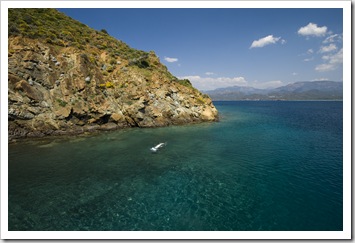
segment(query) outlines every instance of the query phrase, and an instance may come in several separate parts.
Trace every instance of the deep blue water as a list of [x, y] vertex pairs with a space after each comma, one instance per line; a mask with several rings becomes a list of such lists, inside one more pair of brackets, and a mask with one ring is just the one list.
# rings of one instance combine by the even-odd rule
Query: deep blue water
[[[337, 231], [343, 229], [343, 185], [342, 102], [214, 102], [221, 115], [221, 122], [147, 129], [130, 129], [87, 136], [67, 137], [28, 141], [9, 145], [9, 230], [209, 230], [231, 230], [235, 231], [248, 230], [326, 230]], [[167, 142], [167, 146], [155, 154], [148, 149], [160, 142]]]

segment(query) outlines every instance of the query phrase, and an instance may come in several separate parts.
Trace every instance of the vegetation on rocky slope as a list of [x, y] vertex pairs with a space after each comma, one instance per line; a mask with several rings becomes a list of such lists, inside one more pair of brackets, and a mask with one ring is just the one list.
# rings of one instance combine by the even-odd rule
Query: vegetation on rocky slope
[[9, 9], [9, 36], [18, 36], [27, 37], [33, 39], [38, 39], [46, 43], [59, 47], [73, 47], [83, 51], [90, 62], [100, 65], [97, 61], [97, 56], [104, 51], [106, 52], [108, 65], [105, 71], [112, 72], [117, 63], [116, 59], [121, 58], [129, 61], [129, 65], [150, 70], [157, 69], [169, 76], [176, 81], [179, 81], [167, 71], [166, 67], [160, 64], [159, 60], [154, 60], [151, 62], [147, 60], [149, 53], [131, 48], [127, 44], [108, 35], [106, 30], [97, 31], [65, 15], [54, 9]]
[[209, 97], [194, 89], [188, 80], [179, 80], [170, 73], [153, 51], [147, 52], [133, 49], [121, 41], [109, 36], [106, 30], [96, 31], [54, 9], [9, 9], [9, 44], [8, 48], [9, 68], [9, 138], [40, 136], [56, 134], [78, 133], [95, 130], [107, 130], [130, 126], [148, 127], [216, 120], [217, 112]]

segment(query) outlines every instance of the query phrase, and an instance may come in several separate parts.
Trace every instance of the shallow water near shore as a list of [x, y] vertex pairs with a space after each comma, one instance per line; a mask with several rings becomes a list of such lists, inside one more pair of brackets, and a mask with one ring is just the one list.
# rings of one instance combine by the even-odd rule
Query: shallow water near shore
[[[343, 185], [342, 102], [241, 102], [214, 102], [221, 116], [220, 122], [146, 129], [135, 128], [86, 136], [50, 138], [9, 144], [9, 230], [67, 230], [211, 230], [231, 230], [235, 231], [254, 230], [326, 230], [337, 231], [343, 229]], [[153, 154], [149, 149], [161, 142], [167, 142], [167, 146]]]

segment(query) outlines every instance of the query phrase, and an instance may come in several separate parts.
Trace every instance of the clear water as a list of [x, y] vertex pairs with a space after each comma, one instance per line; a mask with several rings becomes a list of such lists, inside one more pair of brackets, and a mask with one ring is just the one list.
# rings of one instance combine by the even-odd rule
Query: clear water
[[[343, 230], [342, 191], [342, 118], [342, 102], [215, 102], [221, 116], [221, 122], [184, 126], [148, 129], [131, 129], [88, 136], [48, 139], [9, 144], [9, 230], [178, 230], [302, 230]], [[155, 154], [148, 149], [160, 142], [168, 142], [167, 146]]]

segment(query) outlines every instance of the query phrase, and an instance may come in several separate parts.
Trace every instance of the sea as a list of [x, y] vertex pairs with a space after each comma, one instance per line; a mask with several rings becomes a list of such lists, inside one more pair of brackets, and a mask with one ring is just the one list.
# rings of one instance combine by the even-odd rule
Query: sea
[[[219, 122], [157, 128], [133, 128], [87, 135], [26, 140], [8, 145], [8, 231], [343, 231], [343, 103], [339, 101], [227, 101], [214, 103], [220, 114]], [[162, 142], [167, 145], [154, 153], [150, 148]]]

